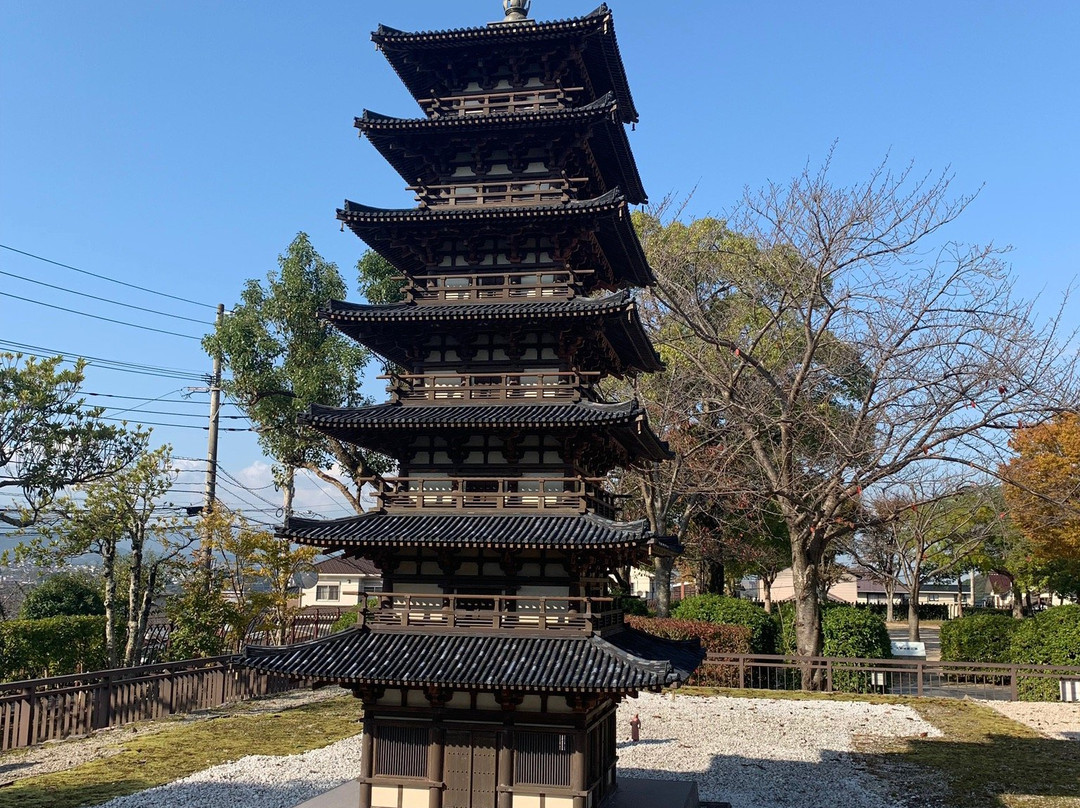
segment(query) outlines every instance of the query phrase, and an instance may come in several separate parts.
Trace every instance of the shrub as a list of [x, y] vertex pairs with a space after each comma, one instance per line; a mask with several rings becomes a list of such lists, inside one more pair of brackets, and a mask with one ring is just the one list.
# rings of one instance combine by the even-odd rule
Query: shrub
[[49, 577], [29, 591], [19, 610], [19, 619], [33, 620], [63, 616], [82, 616], [103, 615], [105, 611], [100, 582], [87, 573], [73, 572], [59, 572]]
[[103, 616], [69, 616], [32, 620], [0, 621], [0, 680], [8, 681], [56, 676], [106, 668], [108, 658], [105, 643], [105, 620]]
[[678, 603], [673, 610], [673, 617], [682, 620], [706, 621], [712, 623], [745, 626], [751, 630], [751, 653], [771, 654], [776, 652], [777, 625], [768, 613], [746, 600], [724, 597], [712, 594], [688, 597]]
[[342, 613], [338, 619], [333, 624], [331, 628], [331, 633], [335, 633], [355, 626], [358, 622], [360, 614], [360, 609], [356, 608]]
[[[917, 606], [919, 620], [946, 620], [949, 616], [949, 608], [947, 604], [922, 603]], [[863, 609], [872, 613], [883, 616], [887, 614], [886, 603], [873, 603], [871, 604], [854, 604], [856, 608]], [[906, 603], [894, 605], [894, 621], [906, 621], [908, 607]]]
[[[1080, 605], [1069, 605], [1051, 608], [1030, 619], [1020, 621], [1013, 634], [1010, 649], [1011, 661], [1019, 664], [1080, 665]], [[1020, 677], [1018, 692], [1021, 699], [1031, 701], [1053, 701], [1059, 698], [1057, 678], [1043, 678]]]
[[[631, 627], [659, 637], [676, 640], [687, 640], [698, 639], [706, 652], [726, 654], [751, 654], [751, 628], [740, 625], [719, 624], [711, 622], [669, 618], [649, 618], [629, 615], [626, 620]], [[733, 687], [740, 685], [738, 665], [711, 665], [701, 664], [686, 684], [705, 686]]]
[[649, 616], [650, 612], [647, 604], [643, 598], [637, 596], [624, 593], [619, 593], [616, 597], [616, 606], [622, 609], [626, 615], [639, 616]]
[[942, 661], [957, 662], [961, 661], [985, 663], [1006, 663], [1011, 661], [1011, 643], [1013, 634], [1020, 622], [1007, 615], [999, 613], [986, 613], [968, 616], [948, 621], [942, 625], [940, 636]]
[[[891, 643], [883, 617], [866, 610], [848, 606], [833, 605], [823, 610], [822, 625], [824, 638], [823, 655], [829, 657], [840, 657], [886, 659], [891, 657]], [[872, 674], [868, 672], [836, 670], [833, 674], [833, 691], [866, 693], [875, 690]]]

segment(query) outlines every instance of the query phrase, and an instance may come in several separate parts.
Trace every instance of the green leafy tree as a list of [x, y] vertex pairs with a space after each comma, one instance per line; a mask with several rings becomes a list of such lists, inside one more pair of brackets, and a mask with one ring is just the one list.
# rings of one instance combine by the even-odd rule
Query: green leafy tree
[[62, 369], [63, 357], [41, 359], [0, 352], [0, 496], [20, 497], [0, 504], [0, 522], [21, 527], [33, 524], [61, 489], [106, 478], [128, 465], [140, 452], [143, 436], [120, 425], [109, 425], [102, 420], [103, 408], [85, 406], [85, 399], [79, 395], [84, 376], [85, 363], [80, 359], [73, 368]]
[[210, 355], [221, 356], [232, 377], [222, 384], [226, 393], [236, 399], [256, 425], [262, 449], [276, 461], [275, 476], [285, 493], [285, 510], [290, 511], [294, 469], [306, 469], [336, 489], [359, 513], [362, 509], [360, 495], [364, 482], [388, 469], [387, 459], [298, 425], [296, 418], [314, 404], [350, 407], [371, 403], [359, 393], [363, 370], [370, 353], [317, 317], [319, 311], [330, 299], [344, 300], [348, 291], [337, 267], [317, 254], [306, 234], [300, 232], [279, 259], [279, 270], [270, 272], [264, 281], [247, 280], [239, 302], [212, 335], [204, 338], [204, 347]]
[[101, 582], [87, 572], [62, 572], [51, 575], [29, 591], [20, 608], [19, 619], [40, 619], [63, 616], [93, 616], [105, 614], [105, 606], [101, 591]]
[[[106, 625], [106, 642], [111, 664], [135, 665], [140, 661], [144, 638], [152, 609], [166, 572], [196, 540], [185, 520], [162, 512], [163, 499], [175, 481], [170, 447], [163, 446], [153, 450], [146, 450], [128, 467], [110, 477], [81, 487], [82, 498], [62, 498], [55, 503], [57, 517], [37, 525], [36, 533], [16, 547], [16, 558], [34, 560], [38, 564], [61, 563], [89, 552], [101, 557]], [[120, 615], [126, 616], [123, 652], [121, 656], [117, 622]]]

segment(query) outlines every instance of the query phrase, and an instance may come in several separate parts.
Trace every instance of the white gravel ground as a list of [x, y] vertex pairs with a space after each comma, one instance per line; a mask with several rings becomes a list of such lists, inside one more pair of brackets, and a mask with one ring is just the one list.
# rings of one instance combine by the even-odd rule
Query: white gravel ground
[[[697, 780], [702, 799], [729, 801], [734, 808], [891, 808], [902, 805], [891, 797], [889, 785], [870, 775], [852, 754], [855, 736], [897, 737], [938, 736], [942, 733], [907, 706], [818, 700], [788, 700], [648, 695], [624, 701], [618, 713], [619, 777], [662, 777]], [[635, 713], [641, 718], [641, 742], [630, 743], [629, 721]]]
[[1080, 741], [1080, 703], [1044, 702], [1018, 702], [984, 701], [982, 703], [1009, 718], [1032, 728], [1047, 737], [1062, 740]]
[[[659, 777], [697, 780], [702, 798], [729, 801], [736, 808], [898, 808], [902, 804], [891, 797], [889, 785], [869, 774], [851, 754], [856, 736], [900, 737], [941, 734], [906, 706], [846, 702], [645, 695], [624, 702], [618, 714], [620, 777]], [[212, 768], [173, 783], [106, 803], [104, 808], [290, 808], [355, 776], [360, 740], [359, 735], [302, 755], [278, 757], [253, 756]], [[629, 720], [638, 713], [642, 723], [641, 741], [629, 743]]]

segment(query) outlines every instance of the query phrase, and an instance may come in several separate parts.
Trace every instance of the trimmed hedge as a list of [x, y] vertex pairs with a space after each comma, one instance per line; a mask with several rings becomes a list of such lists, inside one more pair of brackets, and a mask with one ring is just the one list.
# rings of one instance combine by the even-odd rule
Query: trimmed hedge
[[[824, 638], [823, 655], [827, 657], [839, 657], [887, 659], [892, 657], [890, 637], [883, 617], [870, 611], [850, 606], [831, 606], [823, 611], [822, 628]], [[871, 673], [850, 671], [836, 671], [833, 676], [833, 687], [834, 691], [863, 693], [875, 691]]]
[[66, 616], [32, 620], [19, 620], [0, 622], [0, 681], [14, 681], [106, 669], [108, 658], [105, 643], [105, 618], [101, 616]]
[[[1012, 636], [1010, 651], [1011, 661], [1020, 664], [1080, 665], [1080, 605], [1065, 605], [1051, 608], [1029, 619], [1020, 621]], [[1021, 700], [1038, 701], [1055, 701], [1059, 698], [1057, 678], [1041, 679], [1021, 677], [1017, 687]]]
[[[627, 623], [633, 628], [663, 638], [677, 640], [699, 639], [705, 652], [729, 654], [753, 654], [751, 646], [752, 633], [750, 628], [740, 625], [719, 624], [711, 622], [669, 618], [651, 618], [636, 616], [627, 616]], [[686, 683], [701, 686], [735, 687], [739, 685], [739, 672], [737, 666], [706, 665], [702, 664]]]
[[761, 608], [746, 600], [719, 596], [714, 594], [708, 594], [689, 597], [677, 603], [672, 612], [672, 617], [679, 620], [702, 621], [718, 624], [743, 626], [749, 629], [751, 636], [749, 653], [771, 654], [776, 652], [777, 626], [772, 617]]
[[[945, 604], [937, 604], [923, 603], [918, 605], [917, 609], [920, 620], [949, 620], [949, 607]], [[854, 604], [855, 608], [860, 609], [883, 616], [887, 613], [886, 604], [882, 603], [862, 604]], [[894, 621], [903, 622], [907, 620], [908, 604], [894, 604]]]
[[983, 613], [950, 620], [942, 625], [940, 635], [942, 661], [955, 662], [1006, 663], [1011, 661], [1011, 644], [1014, 633], [1021, 622], [1001, 613]]

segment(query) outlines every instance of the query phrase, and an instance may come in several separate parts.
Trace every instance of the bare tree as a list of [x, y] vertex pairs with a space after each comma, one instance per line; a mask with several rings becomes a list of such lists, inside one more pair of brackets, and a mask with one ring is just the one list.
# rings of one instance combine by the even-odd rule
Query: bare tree
[[924, 464], [952, 464], [996, 473], [1008, 431], [1077, 399], [1077, 355], [1057, 331], [1057, 319], [1040, 326], [1029, 303], [1016, 298], [1000, 249], [945, 243], [940, 232], [964, 211], [971, 197], [953, 197], [948, 176], [918, 178], [882, 163], [863, 181], [845, 189], [830, 184], [828, 162], [818, 171], [807, 170], [787, 184], [747, 194], [727, 225], [703, 228], [691, 238], [671, 239], [676, 222], [664, 226], [665, 210], [643, 219], [642, 235], [659, 280], [655, 295], [671, 320], [659, 347], [712, 389], [719, 445], [753, 458], [764, 494], [778, 502], [791, 539], [796, 607], [796, 639], [800, 655], [817, 655], [822, 651], [819, 592], [820, 565], [834, 544], [857, 528], [852, 506], [866, 490]]

